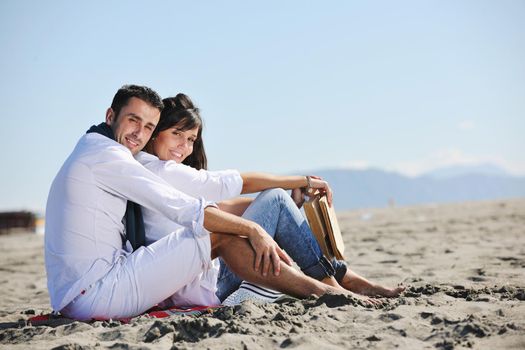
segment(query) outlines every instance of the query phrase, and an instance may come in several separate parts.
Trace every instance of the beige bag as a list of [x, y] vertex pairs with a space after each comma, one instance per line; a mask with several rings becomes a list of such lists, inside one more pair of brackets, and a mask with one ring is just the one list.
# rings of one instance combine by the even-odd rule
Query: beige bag
[[344, 260], [344, 252], [345, 248], [340, 229], [336, 216], [334, 206], [329, 207], [327, 199], [325, 195], [321, 196], [313, 196], [309, 201], [304, 204], [304, 210], [311, 229], [315, 236], [319, 244], [324, 255], [329, 259], [335, 258], [339, 260]]

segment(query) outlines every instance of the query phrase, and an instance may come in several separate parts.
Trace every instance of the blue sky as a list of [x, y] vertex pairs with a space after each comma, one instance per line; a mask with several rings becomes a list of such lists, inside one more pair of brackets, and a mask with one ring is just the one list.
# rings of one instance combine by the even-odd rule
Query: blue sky
[[151, 86], [164, 97], [185, 91], [201, 109], [205, 124], [204, 135], [211, 169], [233, 168], [281, 173], [304, 172], [312, 169], [350, 167], [378, 167], [415, 175], [444, 165], [493, 163], [516, 175], [525, 175], [525, 1], [344, 1], [322, 2], [298, 1], [251, 3], [236, 1], [191, 3], [171, 1], [22, 1], [4, 0], [0, 2], [0, 97], [2, 105], [0, 195], [0, 209], [43, 209], [51, 181], [79, 138], [90, 125], [101, 122], [116, 90], [126, 82]]

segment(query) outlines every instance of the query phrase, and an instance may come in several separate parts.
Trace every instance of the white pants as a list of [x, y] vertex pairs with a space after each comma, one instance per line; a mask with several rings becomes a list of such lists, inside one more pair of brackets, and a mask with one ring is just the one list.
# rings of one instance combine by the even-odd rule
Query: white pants
[[146, 247], [142, 247], [127, 256], [123, 255], [104, 277], [78, 296], [61, 311], [65, 316], [80, 320], [118, 318], [133, 317], [166, 300], [173, 305], [183, 306], [204, 305], [220, 305], [219, 301], [215, 294], [219, 265], [216, 260], [211, 261], [211, 245], [209, 236], [197, 238], [186, 231], [172, 233]]

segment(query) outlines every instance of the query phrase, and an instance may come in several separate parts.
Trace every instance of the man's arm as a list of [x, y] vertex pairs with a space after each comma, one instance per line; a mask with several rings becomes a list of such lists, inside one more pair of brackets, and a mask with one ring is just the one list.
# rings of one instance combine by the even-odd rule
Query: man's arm
[[97, 162], [91, 166], [95, 182], [102, 189], [117, 196], [134, 202], [141, 206], [160, 213], [171, 220], [192, 230], [196, 236], [208, 235], [203, 226], [204, 208], [210, 203], [201, 198], [194, 198], [174, 188], [161, 178], [151, 172], [134, 159], [129, 151], [122, 146], [116, 145], [101, 151]]
[[211, 205], [202, 198], [198, 199], [187, 195], [172, 187], [162, 179], [148, 170], [134, 159], [129, 152], [115, 146], [112, 151], [100, 155], [100, 161], [91, 167], [98, 186], [111, 193], [132, 201], [142, 206], [161, 213], [173, 221], [191, 229], [197, 237], [209, 234], [208, 231], [246, 236], [256, 253], [255, 269], [259, 270], [262, 262], [262, 272], [267, 273], [273, 261], [274, 272], [279, 273], [279, 262], [281, 257], [287, 262], [291, 263], [291, 259], [278, 246], [262, 227], [255, 223], [221, 211]]
[[247, 237], [256, 255], [254, 266], [255, 270], [259, 272], [262, 263], [262, 274], [266, 276], [272, 264], [273, 266], [274, 275], [278, 275], [280, 271], [280, 259], [289, 265], [293, 264], [291, 258], [284, 252], [264, 229], [256, 223], [226, 212], [211, 206], [207, 206], [204, 211], [204, 227], [211, 232], [230, 234]]

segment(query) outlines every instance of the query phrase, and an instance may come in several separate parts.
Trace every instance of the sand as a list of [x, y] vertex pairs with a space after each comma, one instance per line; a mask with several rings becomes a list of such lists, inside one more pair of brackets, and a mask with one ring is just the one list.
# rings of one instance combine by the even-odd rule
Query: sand
[[344, 296], [328, 295], [320, 298], [261, 305], [248, 302], [234, 307], [224, 308], [204, 316], [175, 316], [159, 320], [139, 317], [126, 324], [116, 321], [85, 323], [65, 319], [51, 325], [34, 326], [26, 322], [31, 315], [49, 312], [43, 257], [43, 236], [29, 233], [14, 233], [0, 236], [0, 283], [2, 294], [0, 305], [0, 349], [183, 349], [187, 348], [236, 349], [298, 348], [305, 349], [357, 349], [361, 348], [384, 349], [460, 349], [465, 348], [488, 349], [525, 349], [525, 199], [353, 211], [338, 214], [346, 246], [347, 260], [355, 271], [383, 284], [394, 285], [401, 281], [409, 288], [400, 298], [388, 300], [382, 308], [367, 308]]

